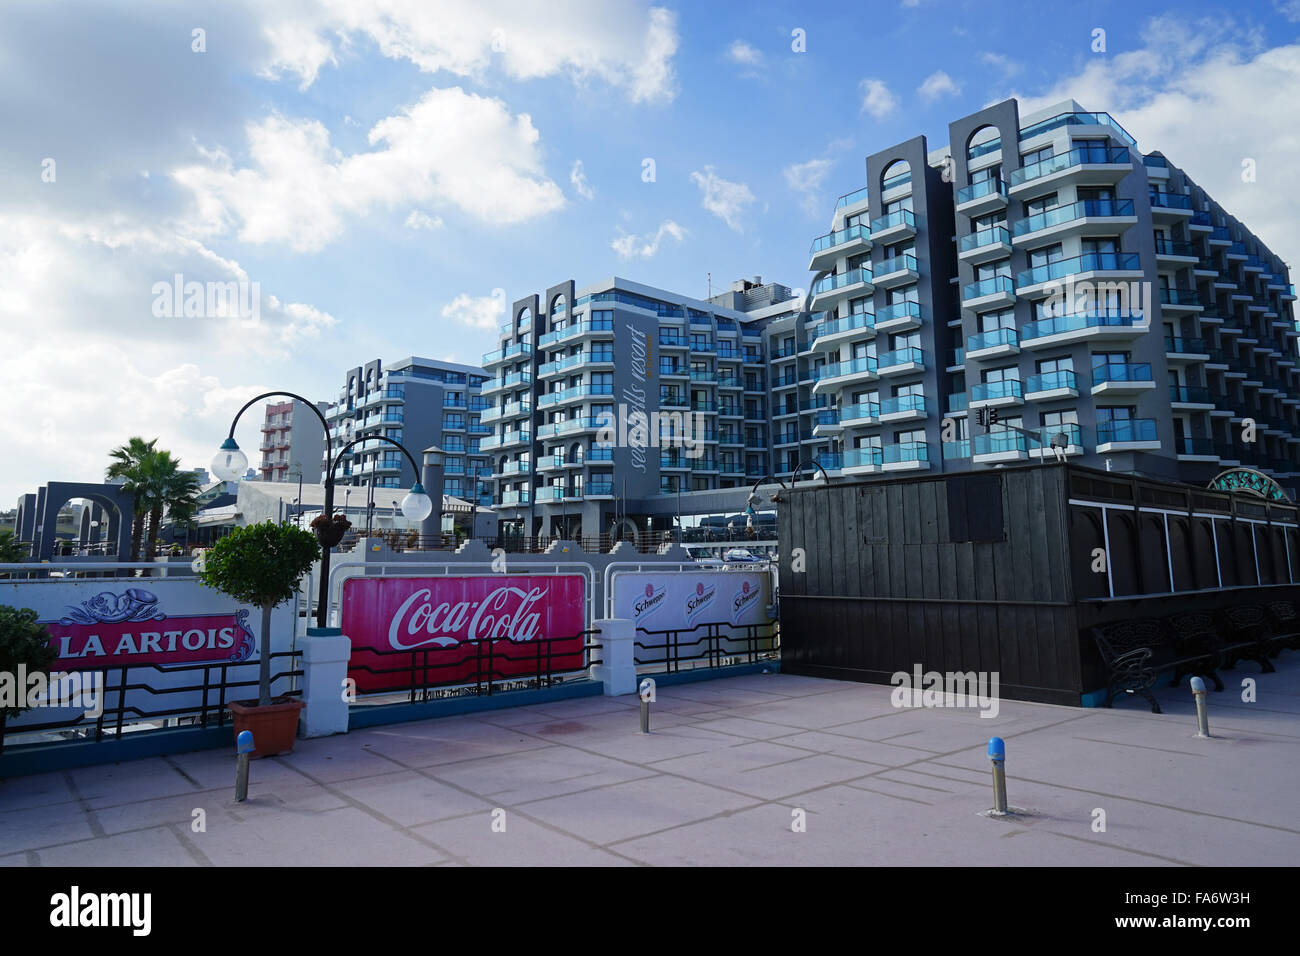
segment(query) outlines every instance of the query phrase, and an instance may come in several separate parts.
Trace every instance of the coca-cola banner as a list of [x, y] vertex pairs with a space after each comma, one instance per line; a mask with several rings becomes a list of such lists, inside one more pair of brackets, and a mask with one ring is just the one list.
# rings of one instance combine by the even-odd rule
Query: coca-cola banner
[[359, 692], [369, 693], [488, 680], [570, 671], [584, 667], [586, 580], [583, 575], [496, 575], [457, 577], [361, 577], [348, 579], [343, 586], [341, 627], [353, 646], [349, 672]]
[[613, 578], [613, 617], [633, 620], [638, 628], [647, 631], [688, 630], [707, 625], [723, 625], [740, 628], [750, 625], [762, 625], [768, 623], [767, 609], [770, 602], [770, 577], [766, 572], [689, 570], [657, 572], [616, 572]]

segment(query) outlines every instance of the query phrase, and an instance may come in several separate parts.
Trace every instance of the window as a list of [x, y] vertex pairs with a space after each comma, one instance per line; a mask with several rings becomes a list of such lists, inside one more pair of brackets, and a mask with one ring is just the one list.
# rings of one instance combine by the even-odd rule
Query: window
[[994, 312], [983, 313], [978, 316], [980, 331], [986, 333], [1004, 329], [1016, 329], [1014, 310], [1008, 309]]

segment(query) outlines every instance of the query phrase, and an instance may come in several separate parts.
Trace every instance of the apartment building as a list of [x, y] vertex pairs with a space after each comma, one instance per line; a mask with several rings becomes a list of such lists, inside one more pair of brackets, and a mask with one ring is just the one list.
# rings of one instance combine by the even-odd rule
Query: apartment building
[[1228, 465], [1263, 469], [1291, 491], [1300, 475], [1300, 367], [1297, 362], [1294, 292], [1285, 263], [1161, 152], [1145, 152], [1114, 118], [1068, 101], [1023, 117], [1011, 99], [949, 124], [949, 145], [930, 152], [922, 136], [866, 157], [868, 186], [840, 198], [830, 232], [812, 243], [812, 320], [805, 340], [814, 396], [828, 400], [816, 413], [812, 433], [832, 443], [822, 460], [845, 475], [924, 470], [962, 470], [1057, 456], [1116, 471], [1145, 473], [1203, 484]]
[[479, 443], [492, 431], [480, 418], [487, 405], [480, 392], [488, 376], [479, 367], [408, 356], [385, 367], [378, 359], [348, 371], [345, 384], [324, 411], [330, 426], [330, 456], [337, 456], [348, 444], [352, 445], [335, 470], [336, 484], [382, 488], [408, 487], [417, 479], [403, 453], [379, 436], [402, 443], [422, 465], [422, 450], [435, 444], [445, 452], [444, 493], [488, 506], [492, 500], [486, 483], [489, 459]]
[[797, 397], [788, 428], [798, 435], [798, 387], [774, 383], [768, 359], [782, 337], [795, 337], [802, 302], [783, 284], [743, 280], [710, 300], [701, 300], [616, 277], [578, 290], [572, 280], [514, 302], [499, 348], [484, 356], [484, 366], [493, 376], [482, 391], [488, 407], [480, 419], [494, 431], [480, 446], [491, 455], [496, 507], [504, 528], [528, 535], [608, 534], [619, 526], [643, 531], [671, 527], [677, 515], [741, 510], [753, 482], [775, 473], [785, 463], [774, 452], [772, 406], [776, 387]]
[[[316, 413], [299, 400], [267, 403], [261, 432], [259, 478], [264, 481], [281, 482], [301, 482], [313, 484], [320, 482], [322, 474], [321, 460], [325, 444], [323, 427]], [[317, 403], [316, 408], [323, 413], [326, 407], [325, 403]]]

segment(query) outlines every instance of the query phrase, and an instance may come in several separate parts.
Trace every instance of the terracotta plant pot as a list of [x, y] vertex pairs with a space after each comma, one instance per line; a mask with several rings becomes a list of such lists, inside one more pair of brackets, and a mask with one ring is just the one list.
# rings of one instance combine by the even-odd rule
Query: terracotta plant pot
[[305, 702], [297, 698], [279, 697], [266, 706], [258, 706], [256, 700], [229, 702], [228, 706], [233, 716], [234, 731], [236, 738], [241, 731], [248, 730], [253, 733], [255, 748], [251, 755], [253, 759], [290, 752], [293, 748], [301, 710], [305, 707]]

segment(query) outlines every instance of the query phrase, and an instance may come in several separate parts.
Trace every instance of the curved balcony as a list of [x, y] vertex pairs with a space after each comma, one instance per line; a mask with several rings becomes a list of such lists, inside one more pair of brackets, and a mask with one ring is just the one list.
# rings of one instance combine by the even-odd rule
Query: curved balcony
[[538, 396], [537, 403], [539, 409], [561, 405], [595, 396], [609, 396], [614, 394], [613, 384], [605, 383], [574, 386], [566, 389], [557, 390]]
[[864, 268], [857, 268], [842, 274], [827, 276], [812, 286], [812, 299], [810, 307], [813, 311], [828, 311], [840, 302], [851, 298], [869, 295], [874, 289], [872, 272]]
[[527, 343], [517, 343], [483, 354], [482, 364], [485, 368], [528, 357], [533, 354], [533, 347]]
[[958, 243], [958, 256], [959, 260], [977, 264], [1007, 257], [1012, 253], [1011, 235], [1005, 226], [1000, 225], [973, 232], [961, 237]]
[[537, 370], [537, 377], [541, 379], [556, 376], [572, 369], [600, 365], [614, 365], [614, 354], [612, 350], [602, 350], [600, 351], [584, 352], [552, 361], [539, 366]]
[[817, 271], [831, 267], [842, 257], [855, 256], [869, 251], [872, 245], [872, 237], [869, 228], [860, 224], [854, 225], [819, 237], [813, 241], [810, 251], [809, 271]]
[[824, 409], [815, 413], [812, 418], [813, 426], [812, 433], [814, 437], [826, 437], [836, 435], [842, 432], [842, 427], [840, 423], [839, 411], [835, 409]]
[[908, 254], [902, 254], [873, 264], [874, 286], [878, 288], [890, 288], [916, 282], [919, 277], [918, 265], [915, 256]]
[[990, 178], [964, 187], [955, 193], [956, 212], [970, 216], [979, 216], [1000, 208], [1005, 208], [1008, 201], [1007, 184], [1000, 179]]
[[1017, 221], [1012, 228], [1013, 244], [1018, 246], [1026, 243], [1086, 235], [1112, 235], [1137, 223], [1133, 200], [1084, 200], [1050, 209]]
[[917, 229], [915, 214], [909, 209], [901, 209], [872, 220], [870, 230], [873, 242], [878, 243], [893, 242], [916, 235]]
[[867, 382], [876, 380], [878, 376], [877, 358], [869, 356], [828, 364], [814, 371], [815, 379], [812, 392], [817, 393], [829, 392], [853, 382]]
[[549, 424], [538, 427], [536, 436], [540, 439], [554, 438], [562, 435], [573, 434], [590, 431], [599, 431], [607, 422], [603, 416], [588, 416]]
[[1005, 275], [998, 275], [968, 284], [962, 288], [962, 307], [980, 311], [1013, 304], [1016, 298], [1016, 288], [1010, 277]]
[[541, 336], [538, 341], [538, 347], [545, 347], [559, 342], [573, 340], [592, 336], [599, 337], [613, 337], [613, 319], [601, 319], [574, 323], [569, 326], [553, 331]]
[[1051, 286], [1061, 285], [1064, 281], [1079, 282], [1111, 277], [1120, 278], [1142, 278], [1139, 254], [1133, 253], [1087, 253], [1082, 255], [1038, 266], [1018, 273], [1015, 285], [1016, 295], [1029, 295], [1051, 291]]
[[922, 312], [919, 303], [911, 301], [903, 301], [882, 307], [875, 313], [875, 328], [878, 333], [896, 333], [918, 329], [922, 324]]
[[874, 313], [868, 312], [858, 312], [843, 318], [823, 321], [815, 330], [811, 348], [817, 351], [835, 347], [845, 342], [874, 336], [876, 332]]
[[1021, 328], [1019, 336], [1022, 349], [1051, 348], [1059, 345], [1093, 341], [1121, 341], [1130, 340], [1146, 333], [1149, 327], [1149, 320], [1144, 316], [1136, 316], [1130, 313], [1085, 312], [1055, 317], [1028, 323]]

